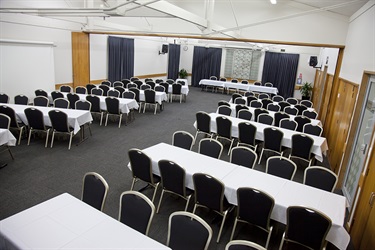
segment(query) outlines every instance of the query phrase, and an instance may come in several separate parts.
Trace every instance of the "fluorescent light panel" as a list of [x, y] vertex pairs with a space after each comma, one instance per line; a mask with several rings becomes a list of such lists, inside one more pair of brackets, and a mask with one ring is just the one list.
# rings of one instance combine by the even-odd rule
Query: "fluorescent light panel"
[[271, 4], [277, 4], [277, 0], [270, 0]]

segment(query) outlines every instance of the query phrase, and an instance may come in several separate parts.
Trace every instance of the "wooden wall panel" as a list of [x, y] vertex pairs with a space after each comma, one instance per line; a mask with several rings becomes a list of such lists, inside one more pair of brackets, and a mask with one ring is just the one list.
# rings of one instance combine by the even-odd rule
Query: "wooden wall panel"
[[315, 103], [316, 104], [319, 102], [321, 89], [321, 82], [320, 80], [323, 73], [322, 71], [317, 69], [315, 75], [313, 88], [311, 101], [314, 103], [314, 107], [315, 105], [316, 107]]
[[333, 85], [334, 76], [329, 74], [327, 74], [325, 85], [325, 90], [323, 93], [321, 106], [319, 112], [319, 119], [321, 120], [322, 124], [325, 124], [325, 121], [327, 113], [330, 100], [330, 97]]
[[90, 82], [90, 62], [89, 39], [89, 34], [85, 33], [77, 32], [72, 32], [72, 54], [73, 76], [73, 84], [74, 88], [78, 86], [84, 86]]

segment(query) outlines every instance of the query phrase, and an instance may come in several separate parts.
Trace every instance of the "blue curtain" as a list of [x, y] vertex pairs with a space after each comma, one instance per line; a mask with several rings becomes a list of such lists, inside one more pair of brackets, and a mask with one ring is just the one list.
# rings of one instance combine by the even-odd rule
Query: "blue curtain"
[[222, 49], [218, 48], [208, 48], [195, 46], [193, 55], [192, 76], [192, 86], [198, 87], [200, 79], [209, 79], [210, 76], [220, 76], [220, 72], [222, 53]]
[[112, 82], [121, 80], [126, 78], [128, 79], [134, 75], [134, 39], [123, 38], [117, 37], [113, 37], [109, 36], [108, 39], [108, 80]]
[[274, 52], [266, 52], [265, 57], [263, 69], [262, 79], [262, 83], [269, 82], [273, 83], [273, 86], [278, 88], [279, 94], [285, 98], [291, 97], [293, 96], [296, 78], [299, 59], [299, 54], [276, 53]]
[[169, 48], [168, 53], [169, 53], [168, 62], [168, 79], [172, 79], [176, 80], [178, 77], [179, 70], [180, 54], [180, 45], [174, 44], [169, 44]]

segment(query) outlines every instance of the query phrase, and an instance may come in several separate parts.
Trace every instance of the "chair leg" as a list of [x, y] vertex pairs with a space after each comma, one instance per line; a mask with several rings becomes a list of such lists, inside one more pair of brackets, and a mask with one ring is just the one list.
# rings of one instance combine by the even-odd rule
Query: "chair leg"
[[187, 197], [187, 199], [184, 211], [188, 211], [187, 210], [191, 197], [193, 196], [191, 195]]
[[14, 160], [14, 157], [9, 146], [7, 144], [6, 148], [7, 146], [8, 151], [10, 154], [12, 159]]
[[133, 177], [133, 178], [130, 190], [133, 190], [136, 180], [137, 179]]
[[103, 112], [101, 112], [100, 122], [100, 126], [102, 126]]
[[282, 250], [283, 248], [283, 246], [285, 238], [285, 233], [284, 231], [280, 245], [279, 250]]
[[153, 203], [156, 195], [157, 189], [159, 185], [159, 183], [155, 185], [155, 188], [152, 199], [152, 201]]
[[22, 137], [23, 127], [21, 127], [18, 140], [18, 145], [20, 145], [20, 142]]
[[153, 105], [155, 106], [154, 112], [154, 116], [156, 114], [157, 108], [157, 103]]
[[162, 189], [161, 197], [160, 198], [156, 212], [157, 213], [159, 213], [160, 206], [163, 198], [164, 193], [164, 189]]
[[262, 157], [264, 150], [264, 148], [262, 148], [260, 156], [258, 163], [259, 165], [261, 162]]
[[226, 217], [228, 213], [228, 211], [226, 211], [223, 216], [222, 222], [220, 228], [217, 239], [217, 241], [215, 242], [219, 243], [223, 227]]
[[107, 123], [109, 114], [107, 112], [106, 117], [105, 126], [107, 126]]
[[46, 132], [46, 138], [45, 147], [47, 147], [48, 143], [49, 132], [50, 130], [49, 128]]
[[143, 113], [145, 113], [145, 111], [147, 103], [144, 103], [144, 106]]
[[228, 156], [230, 154], [233, 144], [234, 139], [231, 139], [231, 143], [228, 151]]
[[238, 220], [236, 217], [235, 219], [232, 231], [230, 238], [230, 242], [231, 240], [232, 242], [233, 238], [237, 224]]
[[73, 132], [70, 132], [69, 146], [68, 149], [69, 151], [71, 149], [71, 145], [73, 136]]
[[193, 210], [192, 214], [193, 213], [194, 215], [197, 207], [197, 204], [195, 204]]
[[32, 131], [33, 131], [31, 127], [30, 129], [28, 138], [28, 142], [27, 145], [31, 144], [30, 143], [31, 135], [32, 135]]
[[268, 249], [268, 247], [271, 235], [273, 230], [273, 225], [272, 227], [271, 225], [270, 230], [268, 234], [266, 243], [265, 248]]
[[119, 121], [119, 129], [121, 126], [122, 118], [122, 114], [120, 114]]
[[55, 134], [55, 131], [53, 131], [51, 142], [51, 149], [53, 146], [54, 138]]

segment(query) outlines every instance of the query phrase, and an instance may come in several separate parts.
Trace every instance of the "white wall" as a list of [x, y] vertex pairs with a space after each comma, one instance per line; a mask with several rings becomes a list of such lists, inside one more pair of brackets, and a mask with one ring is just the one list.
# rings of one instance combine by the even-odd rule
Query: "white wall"
[[375, 1], [370, 1], [351, 17], [351, 21], [349, 27], [348, 32], [342, 65], [340, 73], [340, 77], [358, 84], [360, 84], [363, 75], [363, 71], [367, 70], [370, 71], [375, 71]]

